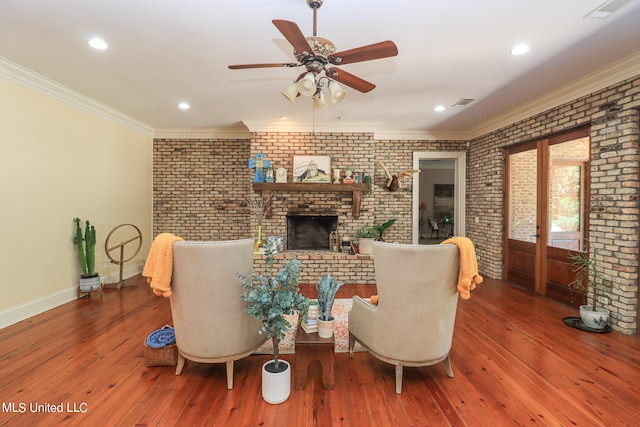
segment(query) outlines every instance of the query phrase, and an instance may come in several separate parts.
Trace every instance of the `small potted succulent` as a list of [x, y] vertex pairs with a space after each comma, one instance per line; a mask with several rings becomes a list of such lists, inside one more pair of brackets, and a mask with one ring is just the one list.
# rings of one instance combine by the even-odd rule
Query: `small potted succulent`
[[88, 292], [100, 290], [100, 277], [95, 271], [95, 256], [96, 234], [95, 227], [91, 225], [89, 221], [86, 221], [85, 226], [84, 236], [80, 225], [81, 221], [78, 217], [74, 219], [76, 225], [74, 239], [73, 241], [76, 246], [78, 254], [81, 270], [81, 274], [79, 282], [79, 287], [81, 292]]
[[316, 287], [318, 294], [318, 303], [320, 310], [320, 314], [318, 320], [318, 335], [322, 338], [329, 338], [333, 335], [334, 327], [334, 318], [331, 313], [337, 291], [344, 283], [341, 281], [337, 281], [335, 277], [329, 271], [317, 282]]
[[290, 394], [291, 370], [290, 363], [279, 358], [279, 343], [285, 337], [291, 326], [286, 316], [291, 314], [298, 313], [300, 322], [308, 310], [309, 300], [300, 293], [298, 282], [300, 271], [300, 262], [294, 257], [283, 266], [280, 270], [276, 272], [274, 255], [270, 247], [266, 247], [266, 253], [264, 272], [260, 273], [255, 272], [250, 276], [239, 275], [243, 292], [241, 297], [247, 304], [245, 311], [262, 321], [263, 325], [261, 333], [266, 333], [268, 338], [272, 339], [274, 358], [263, 365], [262, 370], [262, 394], [265, 401], [269, 403], [276, 404], [286, 401]]

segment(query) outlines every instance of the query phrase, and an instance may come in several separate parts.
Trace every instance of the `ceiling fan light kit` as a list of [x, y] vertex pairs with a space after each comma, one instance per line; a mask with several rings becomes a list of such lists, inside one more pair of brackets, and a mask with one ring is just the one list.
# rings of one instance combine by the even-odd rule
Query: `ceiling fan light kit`
[[327, 65], [341, 65], [395, 56], [399, 53], [396, 46], [392, 41], [385, 41], [340, 52], [336, 52], [335, 46], [330, 40], [317, 36], [316, 32], [317, 22], [317, 10], [323, 4], [323, 0], [307, 0], [308, 6], [313, 9], [313, 37], [305, 37], [298, 26], [293, 22], [282, 20], [271, 21], [293, 47], [297, 63], [254, 64], [230, 65], [229, 69], [271, 68], [282, 67], [286, 68], [304, 66], [306, 70], [291, 84], [280, 93], [293, 103], [298, 95], [313, 96], [313, 106], [319, 108], [326, 108], [327, 104], [321, 88], [326, 85], [329, 91], [331, 104], [341, 102], [346, 96], [346, 91], [337, 83], [339, 82], [361, 92], [366, 93], [374, 89], [375, 85], [343, 70], [336, 67], [327, 68]]
[[295, 102], [295, 100], [299, 93], [298, 91], [298, 87], [296, 82], [292, 82], [284, 91], [280, 92], [283, 93], [281, 94], [291, 102]]
[[328, 105], [325, 100], [324, 95], [322, 91], [318, 89], [316, 93], [313, 97], [314, 101], [314, 103], [313, 104], [315, 108], [324, 108]]
[[297, 84], [298, 90], [301, 95], [308, 96], [312, 96], [316, 93], [317, 89], [316, 81], [315, 80], [315, 76], [311, 72], [307, 72], [303, 78], [299, 80]]
[[337, 103], [341, 101], [345, 98], [347, 94], [336, 81], [332, 80], [329, 80], [328, 88], [330, 93], [331, 97], [330, 99], [332, 103]]

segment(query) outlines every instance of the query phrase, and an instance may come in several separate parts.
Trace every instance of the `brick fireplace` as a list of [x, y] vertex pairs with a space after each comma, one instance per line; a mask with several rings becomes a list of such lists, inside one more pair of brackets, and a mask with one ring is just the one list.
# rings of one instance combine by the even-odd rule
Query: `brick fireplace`
[[287, 225], [286, 240], [286, 246], [287, 250], [329, 250], [329, 236], [331, 232], [337, 230], [338, 226], [338, 215], [312, 215], [304, 214], [302, 215], [293, 213], [286, 216]]

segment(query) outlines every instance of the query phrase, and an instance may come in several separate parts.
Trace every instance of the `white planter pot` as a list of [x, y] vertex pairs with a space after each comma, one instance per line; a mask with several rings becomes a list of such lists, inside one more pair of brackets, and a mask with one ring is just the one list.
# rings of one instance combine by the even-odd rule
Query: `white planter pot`
[[358, 242], [358, 249], [360, 254], [372, 254], [373, 252], [373, 243], [374, 239], [370, 238], [360, 238]]
[[580, 316], [583, 323], [586, 326], [593, 329], [604, 329], [608, 322], [610, 312], [603, 308], [597, 308], [595, 312], [588, 305], [581, 305], [580, 308]]
[[291, 384], [291, 367], [289, 363], [279, 358], [280, 364], [285, 364], [286, 368], [284, 371], [276, 373], [272, 373], [266, 370], [266, 366], [273, 363], [273, 359], [262, 365], [262, 394], [263, 398], [267, 403], [274, 404], [278, 404], [287, 400], [290, 394]]
[[319, 319], [318, 320], [318, 333], [319, 337], [324, 338], [330, 338], [333, 336], [334, 330], [334, 320], [326, 321]]
[[99, 275], [88, 277], [80, 277], [79, 283], [79, 287], [81, 292], [87, 292], [96, 291], [100, 289], [100, 279]]

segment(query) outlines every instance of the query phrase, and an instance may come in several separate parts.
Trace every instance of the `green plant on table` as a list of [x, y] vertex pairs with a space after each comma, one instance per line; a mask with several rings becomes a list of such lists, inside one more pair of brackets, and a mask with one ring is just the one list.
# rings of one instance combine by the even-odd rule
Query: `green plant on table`
[[316, 285], [316, 288], [318, 292], [318, 303], [320, 310], [320, 320], [329, 321], [333, 319], [331, 312], [335, 300], [335, 296], [338, 290], [344, 283], [341, 281], [337, 281], [335, 277], [331, 275], [330, 270], [328, 273], [321, 278]]

